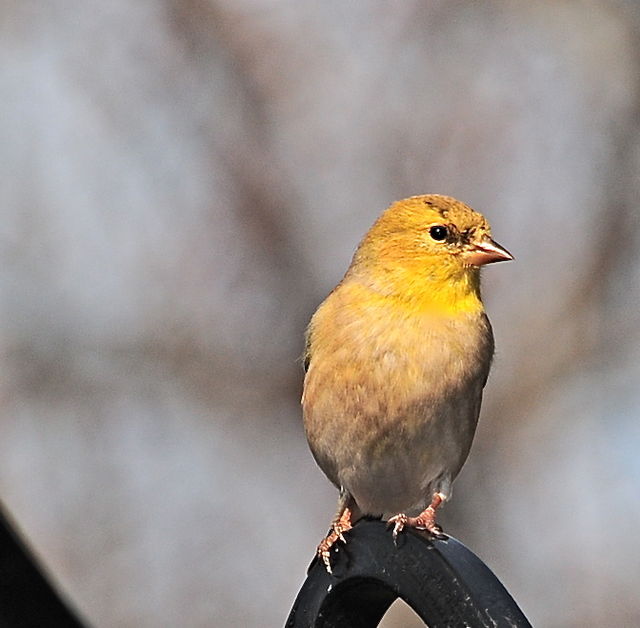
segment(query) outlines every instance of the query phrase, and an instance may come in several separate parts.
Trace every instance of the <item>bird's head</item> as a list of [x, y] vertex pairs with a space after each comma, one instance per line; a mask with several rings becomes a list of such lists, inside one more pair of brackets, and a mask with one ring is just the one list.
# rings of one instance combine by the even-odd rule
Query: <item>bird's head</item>
[[385, 211], [367, 233], [357, 249], [349, 272], [360, 277], [382, 292], [422, 299], [435, 299], [448, 303], [455, 309], [463, 303], [459, 299], [474, 295], [479, 301], [479, 268], [486, 264], [513, 259], [512, 255], [492, 239], [489, 224], [483, 216], [466, 205], [450, 197], [438, 195], [421, 195], [396, 202]]

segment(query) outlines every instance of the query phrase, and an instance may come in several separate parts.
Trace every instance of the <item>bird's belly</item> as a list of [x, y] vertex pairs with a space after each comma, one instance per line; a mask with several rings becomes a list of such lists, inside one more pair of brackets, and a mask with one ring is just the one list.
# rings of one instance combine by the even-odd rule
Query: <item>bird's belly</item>
[[454, 322], [445, 328], [432, 325], [399, 324], [384, 326], [385, 333], [371, 325], [371, 341], [358, 352], [347, 342], [317, 349], [306, 377], [303, 402], [306, 433], [310, 446], [319, 465], [335, 485], [349, 490], [364, 514], [393, 514], [422, 508], [429, 503], [435, 490], [449, 495], [451, 483], [467, 458], [477, 423], [483, 387], [490, 361], [490, 330], [479, 325], [475, 333], [456, 328]]
[[476, 427], [479, 403], [473, 399], [475, 395], [426, 407], [420, 405], [390, 419], [382, 429], [372, 429], [365, 438], [358, 440], [348, 437], [349, 429], [345, 430], [342, 437], [336, 434], [337, 440], [343, 440], [340, 449], [344, 459], [338, 481], [352, 494], [364, 514], [394, 514], [398, 512], [414, 513], [423, 510], [437, 491], [450, 496], [452, 483], [467, 457]]

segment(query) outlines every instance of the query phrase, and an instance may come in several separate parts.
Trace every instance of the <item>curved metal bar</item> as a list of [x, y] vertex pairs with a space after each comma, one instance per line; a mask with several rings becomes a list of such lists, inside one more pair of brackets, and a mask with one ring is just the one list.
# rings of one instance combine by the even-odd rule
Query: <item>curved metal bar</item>
[[425, 534], [411, 530], [400, 534], [396, 545], [384, 522], [376, 520], [361, 520], [347, 535], [347, 545], [337, 544], [332, 550], [333, 575], [328, 573], [318, 560], [313, 561], [286, 623], [286, 628], [367, 628], [377, 626], [390, 605], [400, 596], [430, 628], [461, 626], [501, 628], [531, 628], [530, 624], [509, 593], [486, 565], [460, 542], [451, 537], [434, 540]]
[[20, 537], [1, 504], [0, 505], [0, 627], [5, 628], [51, 627], [60, 628], [82, 628], [83, 625], [51, 584], [26, 544]]

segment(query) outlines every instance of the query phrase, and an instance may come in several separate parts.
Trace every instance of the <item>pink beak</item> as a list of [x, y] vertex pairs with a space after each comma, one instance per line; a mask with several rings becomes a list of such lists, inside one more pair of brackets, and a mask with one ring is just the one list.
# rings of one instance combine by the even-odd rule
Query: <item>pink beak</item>
[[479, 266], [496, 262], [513, 260], [514, 258], [505, 248], [498, 244], [487, 236], [485, 239], [472, 245], [473, 248], [465, 254], [465, 258], [466, 262], [472, 265]]

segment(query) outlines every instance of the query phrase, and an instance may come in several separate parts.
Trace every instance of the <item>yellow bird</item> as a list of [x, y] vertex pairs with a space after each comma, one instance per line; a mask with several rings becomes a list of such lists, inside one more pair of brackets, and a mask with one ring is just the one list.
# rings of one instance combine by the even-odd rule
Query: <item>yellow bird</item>
[[330, 547], [363, 515], [389, 515], [394, 537], [406, 526], [438, 533], [435, 510], [451, 495], [451, 486], [469, 454], [494, 350], [493, 333], [480, 296], [480, 267], [485, 264], [514, 259], [508, 251], [492, 240], [488, 223], [483, 216], [450, 196], [422, 195], [395, 202], [376, 221], [361, 242], [344, 277], [313, 315], [306, 334], [304, 391], [302, 401], [306, 435], [316, 462], [340, 492], [339, 505], [328, 536], [319, 544], [317, 552], [330, 572]]

